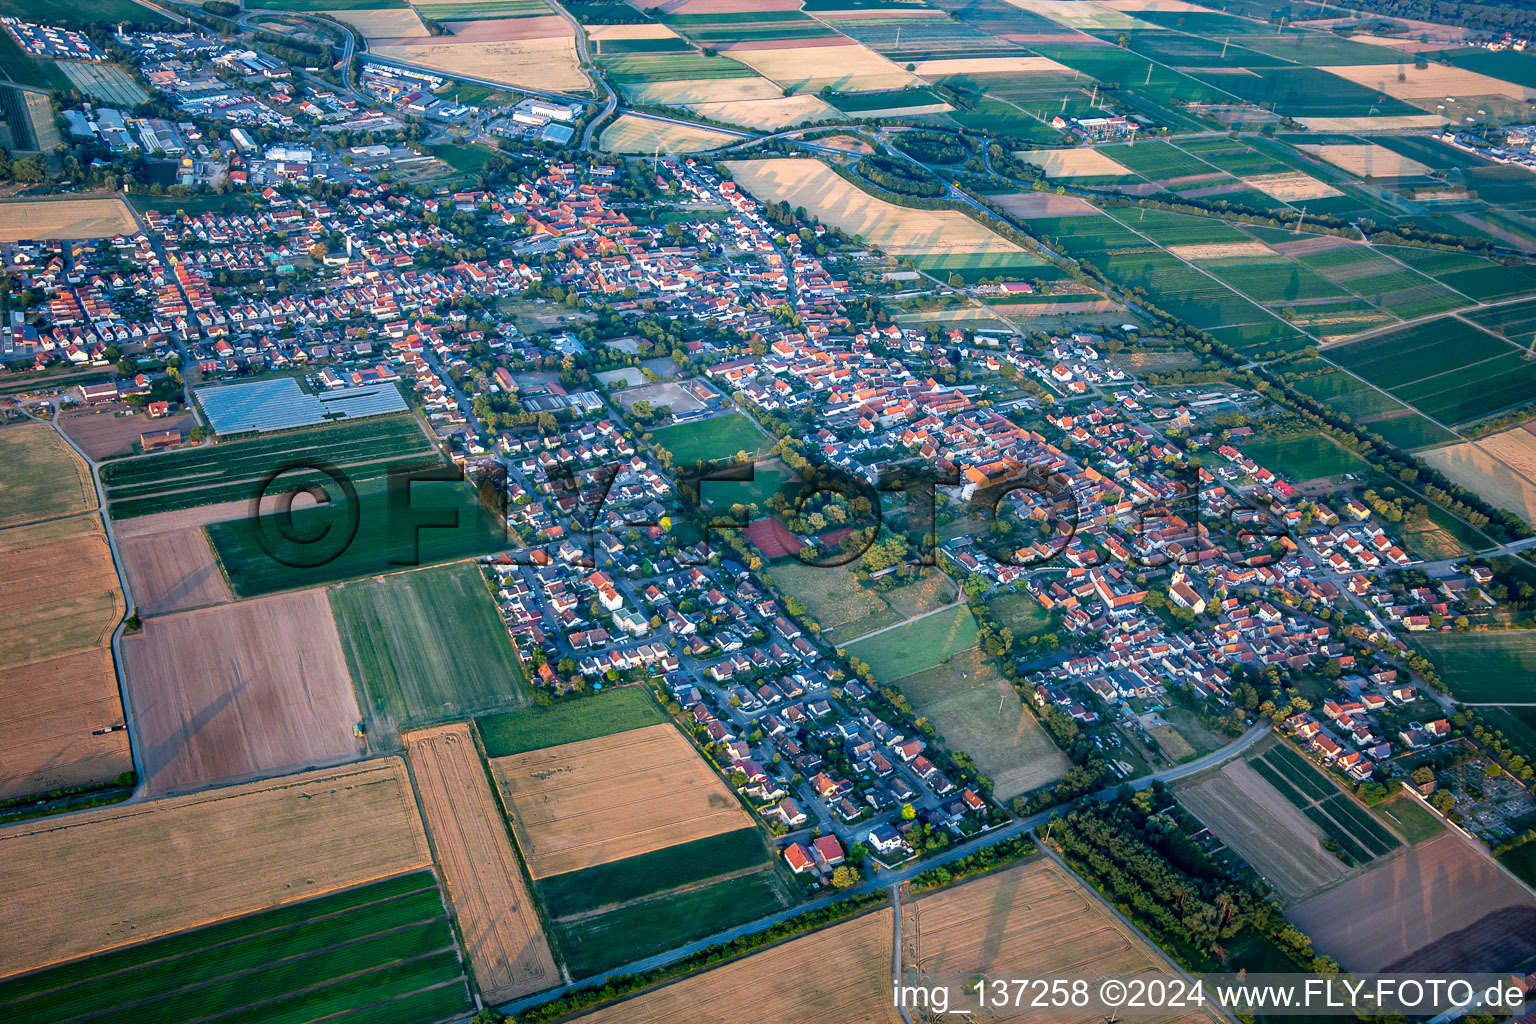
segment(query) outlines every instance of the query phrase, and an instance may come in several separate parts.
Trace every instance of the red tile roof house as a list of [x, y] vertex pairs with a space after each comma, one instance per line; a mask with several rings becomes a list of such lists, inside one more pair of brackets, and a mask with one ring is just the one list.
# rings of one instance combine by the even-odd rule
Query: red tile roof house
[[832, 836], [823, 836], [816, 839], [813, 844], [816, 859], [828, 870], [844, 863], [844, 852], [838, 840]]
[[785, 848], [783, 856], [792, 872], [797, 875], [816, 870], [816, 864], [807, 848], [798, 841]]

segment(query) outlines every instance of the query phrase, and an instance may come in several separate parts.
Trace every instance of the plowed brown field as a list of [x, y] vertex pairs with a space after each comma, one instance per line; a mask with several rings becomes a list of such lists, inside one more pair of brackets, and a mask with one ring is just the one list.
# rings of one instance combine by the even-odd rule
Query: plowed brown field
[[0, 800], [109, 780], [133, 767], [126, 730], [97, 735], [98, 731], [123, 723], [123, 712], [108, 642], [125, 609], [118, 579], [99, 519], [92, 514], [0, 531], [0, 679]]
[[125, 638], [122, 646], [146, 779], [152, 792], [161, 794], [196, 785], [273, 773], [355, 757], [360, 752], [353, 731], [360, 713], [324, 591], [316, 589], [145, 619], [143, 633]]
[[461, 723], [404, 734], [405, 744], [428, 825], [478, 985], [489, 1002], [502, 1003], [547, 988], [561, 981], [498, 809], [469, 726]]
[[738, 801], [674, 726], [662, 724], [491, 760], [492, 773], [512, 813], [519, 842], [535, 879], [598, 865], [748, 826], [753, 821]]
[[738, 1024], [742, 1021], [770, 1021], [776, 1024], [899, 1024], [891, 993], [892, 943], [892, 912], [887, 908], [794, 940], [578, 1018], [585, 1024]]
[[0, 829], [0, 887], [7, 909], [7, 926], [0, 930], [0, 977], [300, 899], [429, 865], [431, 860], [402, 759], [389, 758], [367, 764], [312, 772], [204, 793], [107, 809]]
[[[1022, 977], [1032, 974], [1112, 975], [1118, 977], [1154, 972], [1172, 974], [1173, 970], [1141, 935], [1122, 923], [1066, 870], [1044, 858], [929, 894], [902, 906], [904, 957], [910, 967], [912, 943], [920, 936], [923, 971], [937, 975]], [[1051, 1024], [1101, 1024], [1103, 1014], [1048, 1014]], [[1210, 1022], [1206, 1015], [1183, 1016], [1171, 1015], [1144, 1020]], [[957, 988], [951, 985], [951, 999], [961, 996]]]
[[232, 599], [227, 583], [219, 570], [206, 536], [200, 526], [141, 536], [119, 538], [119, 548], [135, 603], [141, 614], [156, 614], [226, 602]]

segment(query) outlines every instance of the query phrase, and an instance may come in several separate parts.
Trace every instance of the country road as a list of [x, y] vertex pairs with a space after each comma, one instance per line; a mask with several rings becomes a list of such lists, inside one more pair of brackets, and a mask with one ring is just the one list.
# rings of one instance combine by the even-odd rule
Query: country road
[[[958, 860], [985, 846], [1022, 835], [1056, 814], [1067, 812], [1084, 800], [1105, 801], [1116, 798], [1119, 786], [1106, 788], [1072, 802], [1013, 821], [937, 854], [895, 870], [884, 872], [842, 892], [825, 895], [800, 905], [736, 927], [680, 947], [639, 960], [608, 972], [565, 985], [498, 1007], [501, 1012], [511, 1015], [580, 988], [598, 985], [615, 976], [638, 973], [661, 967], [709, 947], [760, 931], [804, 912], [823, 908], [842, 898], [898, 886], [920, 873]], [[1134, 791], [1148, 788], [1155, 782], [1171, 782], [1197, 774], [1240, 755], [1270, 733], [1270, 722], [1261, 722], [1234, 741], [1193, 761], [1127, 783]]]

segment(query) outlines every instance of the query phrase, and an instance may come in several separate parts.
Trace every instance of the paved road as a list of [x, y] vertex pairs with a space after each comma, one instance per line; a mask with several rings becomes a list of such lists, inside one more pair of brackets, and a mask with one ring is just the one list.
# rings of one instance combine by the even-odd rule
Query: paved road
[[606, 100], [603, 110], [590, 120], [583, 131], [581, 149], [594, 152], [593, 139], [594, 133], [617, 109], [619, 98], [589, 55], [587, 38], [580, 22], [556, 0], [548, 0], [550, 6], [570, 23], [574, 34], [574, 41], [580, 63], [587, 71], [588, 77], [605, 91]]
[[[1101, 802], [1116, 798], [1119, 786], [1104, 789], [1073, 802], [1013, 821], [965, 842], [953, 845], [943, 852], [893, 871], [887, 871], [843, 892], [829, 894], [773, 915], [747, 923], [689, 944], [630, 963], [607, 973], [555, 988], [500, 1007], [503, 1013], [512, 1014], [562, 995], [574, 989], [600, 984], [613, 976], [643, 972], [666, 965], [711, 946], [761, 931], [798, 914], [826, 907], [838, 899], [900, 885], [920, 873], [965, 857], [982, 847], [1022, 835], [1056, 814], [1066, 812], [1087, 799]], [[1264, 738], [1271, 730], [1269, 722], [1261, 722], [1238, 739], [1193, 761], [1128, 783], [1131, 788], [1138, 791], [1148, 788], [1155, 782], [1171, 782], [1196, 774], [1236, 757]]]

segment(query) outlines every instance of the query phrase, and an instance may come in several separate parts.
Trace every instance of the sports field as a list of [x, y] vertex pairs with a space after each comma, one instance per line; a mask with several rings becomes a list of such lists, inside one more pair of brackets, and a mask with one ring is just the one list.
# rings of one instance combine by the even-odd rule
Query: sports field
[[481, 716], [475, 721], [488, 757], [495, 758], [506, 757], [544, 747], [576, 742], [666, 722], [668, 717], [643, 688], [635, 685], [606, 689], [593, 696], [562, 701], [549, 706], [534, 706], [517, 711]]
[[1457, 699], [1470, 704], [1528, 703], [1534, 701], [1530, 680], [1536, 677], [1536, 632], [1520, 630], [1501, 630], [1464, 633], [1426, 633], [1415, 635], [1414, 642], [1423, 649]]
[[431, 871], [416, 872], [134, 945], [0, 983], [0, 1015], [13, 1024], [89, 1019], [154, 1021], [158, 1024], [189, 1024], [229, 1014], [244, 1024], [280, 1024], [287, 1021], [324, 1019], [335, 1024], [358, 1024], [383, 1018], [401, 1024], [420, 1024], [469, 1013], [472, 1005], [442, 897]]
[[687, 467], [696, 462], [731, 458], [743, 451], [751, 455], [772, 445], [773, 440], [750, 420], [746, 414], [733, 412], [698, 421], [662, 427], [651, 432], [656, 444], [671, 453], [673, 466]]
[[967, 606], [959, 604], [952, 607], [852, 643], [847, 648], [848, 654], [867, 664], [882, 683], [892, 682], [902, 677], [933, 668], [955, 654], [976, 646], [978, 638], [977, 625]]
[[1061, 778], [1070, 764], [1021, 699], [981, 648], [973, 647], [952, 656], [946, 663], [896, 679], [891, 684], [910, 701], [916, 713], [931, 720], [947, 747], [970, 754], [979, 769], [992, 780], [993, 795], [1005, 801]]
[[330, 591], [329, 600], [351, 675], [365, 709], [399, 726], [414, 725], [497, 709], [523, 706], [529, 702], [527, 683], [503, 623], [476, 564], [460, 563], [349, 583]]
[[84, 510], [95, 505], [94, 489], [88, 468], [49, 424], [26, 421], [0, 427], [0, 461], [7, 469], [0, 477], [0, 527]]
[[1351, 473], [1367, 471], [1369, 467], [1362, 459], [1330, 438], [1315, 432], [1283, 438], [1264, 438], [1244, 446], [1243, 452], [1261, 466], [1294, 482], [1336, 477]]
[[9, 927], [0, 936], [0, 975], [10, 975], [429, 866], [431, 857], [403, 761], [387, 758], [356, 765], [310, 772], [185, 796], [92, 811], [0, 830], [0, 889], [7, 897]]

